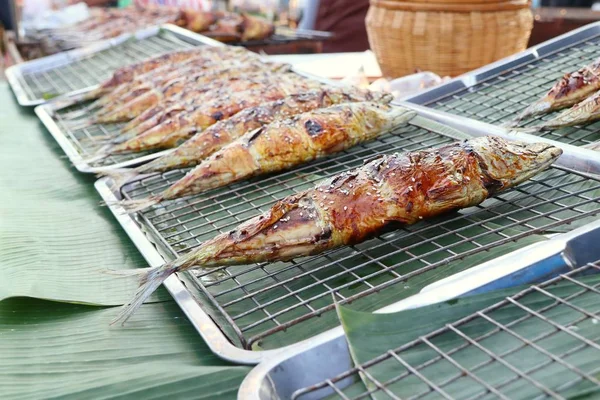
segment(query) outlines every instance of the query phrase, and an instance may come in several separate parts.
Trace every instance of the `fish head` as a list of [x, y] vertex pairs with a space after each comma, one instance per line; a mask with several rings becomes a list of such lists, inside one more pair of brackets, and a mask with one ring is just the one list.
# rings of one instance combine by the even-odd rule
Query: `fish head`
[[477, 156], [486, 188], [491, 192], [495, 192], [518, 185], [547, 168], [559, 158], [562, 153], [562, 149], [544, 142], [527, 143], [518, 141], [510, 141], [502, 138], [489, 136], [472, 139], [467, 142], [469, 147]]

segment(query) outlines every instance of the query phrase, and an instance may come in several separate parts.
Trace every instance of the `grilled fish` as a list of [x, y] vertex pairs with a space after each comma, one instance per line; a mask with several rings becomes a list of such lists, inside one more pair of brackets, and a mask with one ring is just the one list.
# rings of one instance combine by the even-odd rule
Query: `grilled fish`
[[341, 104], [301, 114], [289, 119], [277, 121], [249, 132], [207, 158], [182, 178], [159, 195], [148, 199], [126, 201], [121, 204], [130, 212], [138, 211], [163, 201], [175, 199], [203, 192], [257, 175], [283, 170], [351, 147], [357, 144], [373, 139], [412, 118], [416, 113], [402, 108], [393, 108], [386, 105], [370, 102]]
[[208, 62], [217, 58], [221, 59], [230, 58], [234, 58], [238, 55], [248, 52], [248, 50], [238, 47], [223, 46], [215, 47], [202, 46], [196, 48], [168, 53], [144, 61], [119, 68], [113, 73], [112, 77], [100, 85], [100, 87], [90, 93], [87, 98], [90, 99], [97, 97], [113, 89], [121, 84], [132, 81], [136, 77], [169, 63], [178, 63], [193, 57], [204, 56]]
[[156, 106], [161, 100], [169, 99], [185, 90], [189, 92], [194, 92], [194, 101], [199, 102], [205, 101], [205, 96], [200, 95], [214, 89], [228, 88], [233, 91], [243, 90], [268, 82], [275, 78], [274, 74], [290, 72], [290, 66], [286, 64], [255, 62], [232, 67], [203, 72], [171, 80], [155, 90], [145, 91], [134, 97], [125, 104], [121, 104], [110, 112], [98, 113], [94, 120], [102, 123], [128, 121], [137, 117], [147, 109]]
[[232, 231], [218, 235], [185, 255], [160, 267], [149, 269], [143, 272], [140, 288], [114, 321], [124, 323], [160, 284], [173, 273], [192, 269], [266, 262], [285, 261], [298, 257], [318, 254], [330, 249], [358, 243], [371, 237], [390, 223], [410, 224], [454, 210], [477, 205], [492, 195], [522, 183], [550, 166], [562, 153], [561, 149], [546, 143], [531, 143], [511, 142], [495, 137], [480, 137], [434, 149], [381, 156], [352, 171], [342, 173], [317, 185], [312, 189], [285, 198], [275, 203], [268, 212], [247, 221]]
[[583, 100], [596, 91], [600, 89], [600, 58], [591, 64], [584, 67], [575, 72], [565, 74], [549, 91], [546, 95], [531, 105], [526, 109], [513, 121], [513, 125], [524, 118], [557, 110], [571, 106]]
[[124, 169], [108, 171], [104, 174], [110, 176], [117, 187], [137, 175], [155, 172], [161, 172], [195, 165], [234, 140], [246, 133], [267, 124], [302, 113], [336, 104], [365, 101], [375, 101], [381, 103], [389, 103], [393, 97], [387, 94], [352, 88], [327, 87], [322, 89], [299, 93], [277, 100], [246, 109], [227, 119], [218, 122], [205, 130], [198, 133], [172, 152], [151, 162], [132, 169]]

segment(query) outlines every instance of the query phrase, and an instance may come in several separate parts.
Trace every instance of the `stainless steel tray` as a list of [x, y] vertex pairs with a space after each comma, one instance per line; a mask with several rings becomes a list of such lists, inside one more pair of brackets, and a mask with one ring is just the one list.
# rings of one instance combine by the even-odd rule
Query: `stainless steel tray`
[[[540, 246], [515, 252], [436, 283], [423, 289], [419, 294], [376, 312], [381, 313], [391, 313], [442, 302], [465, 295], [507, 286], [546, 281], [535, 286], [544, 288], [550, 283], [573, 281], [581, 291], [598, 297], [598, 287], [588, 287], [581, 285], [577, 279], [586, 274], [600, 272], [600, 249], [595, 245], [600, 239], [600, 220], [572, 232], [557, 236]], [[431, 348], [422, 340], [450, 332], [448, 327], [420, 337], [409, 343], [398, 343], [398, 348], [376, 360], [356, 368], [352, 360], [343, 330], [340, 326], [294, 348], [281, 353], [255, 367], [244, 380], [238, 394], [238, 399], [287, 399], [296, 398], [302, 400], [328, 398], [371, 398], [363, 390], [351, 392], [346, 391], [352, 383], [357, 382], [359, 371], [368, 374], [379, 363], [402, 352], [420, 345], [419, 350], [426, 351]], [[464, 377], [473, 379], [471, 384], [489, 393], [497, 388], [476, 377], [477, 373], [494, 362], [514, 364], [516, 353], [524, 347], [538, 349], [537, 342], [548, 337], [548, 328], [544, 335], [534, 338], [529, 337], [507, 338], [513, 345], [518, 341], [523, 346], [514, 346], [510, 352], [505, 348], [489, 361], [476, 366], [464, 366], [456, 370], [456, 376], [440, 384], [441, 376], [434, 377], [421, 365], [411, 365], [412, 369], [394, 363], [397, 374], [396, 385], [410, 378], [413, 389], [417, 380], [425, 390], [413, 398], [427, 394], [433, 398], [450, 398], [445, 393], [446, 385]], [[563, 348], [568, 356], [575, 349], [593, 351], [599, 351], [600, 345], [578, 336], [575, 329], [567, 328], [563, 317], [561, 322], [525, 310], [528, 316], [542, 321], [558, 331], [574, 332], [576, 346]], [[555, 367], [564, 368], [564, 384], [586, 378], [578, 369], [573, 368], [564, 355], [552, 354]], [[508, 305], [508, 301], [483, 310], [481, 314], [472, 314], [452, 324], [459, 329], [466, 323], [484, 317], [489, 322], [494, 320], [492, 311]], [[531, 385], [539, 369], [547, 365], [528, 365], [531, 369], [515, 377]], [[556, 301], [550, 308], [544, 309], [543, 314], [555, 307], [570, 307], [582, 302], [573, 301], [574, 295]], [[534, 289], [529, 289], [511, 296], [512, 304], [519, 304], [520, 299], [534, 291], [541, 296], [548, 296], [544, 292]], [[440, 360], [450, 360], [459, 364], [453, 356], [456, 351], [447, 348], [436, 350]], [[584, 316], [577, 321], [594, 318], [588, 311], [583, 311], [575, 305], [576, 314]], [[392, 393], [385, 390], [392, 384], [388, 382], [378, 382], [381, 396]], [[526, 318], [521, 311], [520, 318], [504, 326], [506, 331]], [[478, 346], [481, 339], [473, 338], [466, 345]], [[431, 369], [435, 363], [437, 359], [432, 357], [426, 364]], [[549, 390], [547, 385], [541, 384], [537, 387], [544, 393]], [[433, 380], [439, 385], [431, 385]]]
[[[311, 339], [299, 333], [299, 327], [310, 326], [311, 336], [337, 326], [332, 299], [334, 294], [341, 303], [351, 302], [372, 310], [395, 303], [405, 297], [396, 288], [411, 286], [411, 279], [469, 255], [554, 227], [570, 228], [567, 224], [600, 213], [600, 193], [589, 195], [600, 188], [600, 178], [571, 171], [572, 166], [600, 174], [600, 154], [591, 151], [561, 144], [565, 152], [555, 167], [513, 191], [455, 215], [402, 228], [358, 245], [291, 262], [216, 269], [216, 273], [185, 273], [169, 279], [165, 284], [191, 321], [215, 353], [228, 360], [249, 364], [256, 363], [295, 344]], [[356, 166], [376, 154], [401, 150], [414, 150], [445, 144], [466, 136], [439, 123], [432, 124], [433, 119], [444, 122], [447, 117], [413, 105], [421, 115], [415, 118], [408, 127], [401, 127], [395, 133], [331, 157], [288, 172], [256, 179], [190, 198], [132, 216], [123, 215], [121, 207], [112, 206], [111, 210], [151, 265], [156, 266], [188, 251], [203, 241], [267, 209], [275, 200], [310, 186], [317, 180]], [[104, 179], [97, 182], [96, 187], [103, 199], [110, 202], [122, 198], [137, 198], [159, 191], [183, 175], [185, 171], [173, 171], [130, 183], [117, 193], [110, 190], [110, 181]], [[495, 134], [508, 136], [502, 129], [480, 123], [466, 126], [459, 120], [453, 126], [478, 135]], [[524, 140], [537, 140], [529, 135], [515, 135]], [[590, 185], [583, 190], [577, 186], [584, 183]]]
[[[496, 62], [462, 75], [444, 84], [408, 98], [404, 100], [493, 124], [499, 124], [512, 119], [551, 88], [555, 81], [568, 72], [574, 71], [600, 57], [600, 21], [583, 27]], [[535, 134], [565, 143], [581, 146], [600, 140], [600, 121], [581, 127], [572, 127], [549, 131], [543, 131]], [[547, 120], [556, 114], [552, 114], [531, 119], [527, 125], [538, 124], [540, 120]]]
[[98, 84], [109, 77], [116, 68], [173, 50], [188, 48], [200, 45], [223, 46], [219, 42], [191, 32], [173, 25], [165, 25], [161, 27], [153, 27], [139, 31], [134, 34], [127, 34], [87, 47], [57, 54], [26, 62], [9, 67], [5, 72], [7, 78], [20, 105], [25, 106], [32, 106], [41, 104], [52, 98], [66, 94], [79, 92]]
[[[124, 123], [106, 124], [97, 124], [86, 126], [81, 124], [77, 125], [80, 119], [69, 119], [68, 114], [82, 110], [88, 105], [90, 101], [82, 101], [86, 93], [94, 89], [95, 86], [86, 89], [62, 96], [35, 108], [35, 113], [61, 147], [72, 163], [80, 172], [89, 173], [97, 173], [107, 170], [135, 166], [154, 159], [167, 153], [172, 150], [154, 151], [109, 156], [105, 159], [89, 162], [85, 160], [93, 155], [95, 151], [102, 147], [108, 139], [116, 136]], [[309, 74], [298, 70], [297, 74], [331, 85], [339, 85], [339, 83]]]

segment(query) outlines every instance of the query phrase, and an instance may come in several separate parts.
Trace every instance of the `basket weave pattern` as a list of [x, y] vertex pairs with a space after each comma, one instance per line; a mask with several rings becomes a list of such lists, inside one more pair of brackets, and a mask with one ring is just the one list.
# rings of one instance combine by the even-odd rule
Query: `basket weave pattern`
[[416, 0], [410, 1], [388, 0], [371, 0], [371, 5], [366, 18], [366, 24], [370, 45], [375, 54], [385, 76], [397, 77], [413, 73], [417, 70], [425, 70], [434, 72], [442, 76], [455, 76], [492, 62], [525, 49], [533, 26], [533, 18], [528, 1], [460, 0]]

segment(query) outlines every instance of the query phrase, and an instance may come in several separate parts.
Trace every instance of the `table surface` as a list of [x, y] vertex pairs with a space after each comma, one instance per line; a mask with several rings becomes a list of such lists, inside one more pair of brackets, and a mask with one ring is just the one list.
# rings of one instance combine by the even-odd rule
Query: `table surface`
[[165, 291], [154, 298], [154, 303], [144, 305], [124, 328], [108, 325], [120, 308], [106, 306], [121, 302], [132, 293], [131, 275], [119, 275], [108, 271], [144, 267], [144, 261], [108, 210], [99, 205], [100, 199], [93, 187], [94, 176], [79, 174], [69, 163], [58, 146], [31, 110], [19, 107], [8, 85], [0, 82], [0, 233], [0, 354], [3, 361], [0, 367], [0, 384], [3, 399], [50, 398], [105, 398], [119, 395], [125, 398], [235, 398], [238, 386], [250, 368], [230, 365], [214, 356]]

